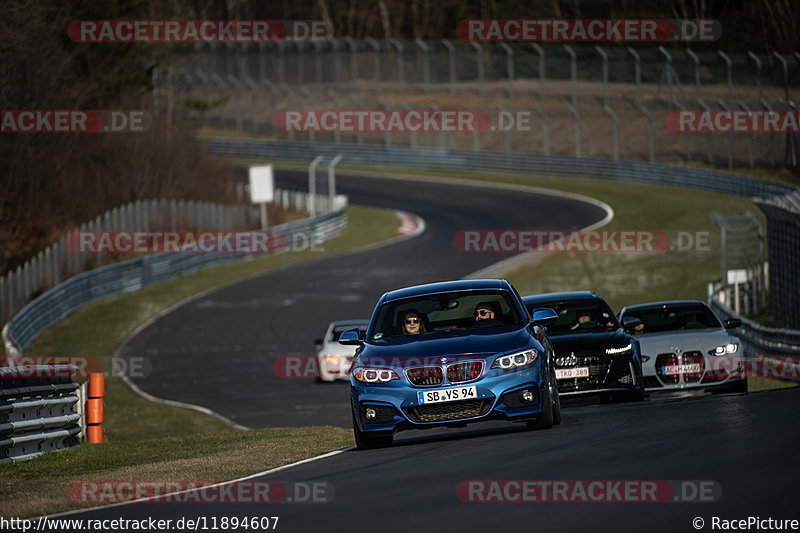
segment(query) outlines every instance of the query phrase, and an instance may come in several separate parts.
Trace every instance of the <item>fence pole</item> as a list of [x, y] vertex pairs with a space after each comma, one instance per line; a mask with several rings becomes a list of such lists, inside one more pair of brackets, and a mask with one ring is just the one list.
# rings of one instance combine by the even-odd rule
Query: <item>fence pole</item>
[[672, 86], [672, 58], [668, 51], [662, 46], [657, 47], [661, 53], [665, 56], [666, 60], [664, 70], [666, 77], [667, 90], [668, 94], [669, 110], [671, 111], [674, 106], [674, 102]]
[[341, 39], [348, 45], [350, 52], [350, 86], [351, 90], [354, 90], [357, 77], [357, 44], [351, 37], [346, 36]]
[[[305, 96], [309, 103], [309, 109], [315, 109], [313, 93], [305, 87], [301, 87], [299, 91]], [[315, 143], [315, 133], [312, 128], [308, 133], [309, 143]]]
[[[511, 135], [510, 128], [505, 128], [505, 152], [510, 153], [512, 152], [511, 143]], [[510, 115], [507, 109], [503, 106], [499, 104], [499, 110], [504, 114]]]
[[[577, 106], [577, 94], [576, 90], [577, 78], [577, 60], [575, 51], [568, 45], [562, 45], [566, 52], [570, 55], [571, 88], [571, 106]], [[574, 114], [578, 112], [573, 111]]]
[[508, 79], [508, 90], [509, 98], [514, 98], [514, 59], [513, 50], [504, 41], [499, 43], [504, 50], [506, 54], [507, 77]]
[[422, 52], [423, 56], [423, 74], [424, 92], [427, 94], [430, 90], [430, 69], [429, 46], [420, 39], [416, 39], [415, 42]]
[[402, 43], [398, 40], [393, 38], [388, 40], [396, 49], [397, 77], [398, 87], [398, 91], [400, 92], [404, 91], [404, 75], [403, 52], [404, 51]]
[[637, 92], [636, 101], [637, 107], [642, 106], [641, 93], [641, 62], [639, 54], [631, 47], [627, 47], [628, 52], [634, 57], [635, 63], [635, 72], [636, 88]]
[[448, 52], [448, 61], [449, 83], [449, 90], [450, 94], [454, 94], [455, 90], [456, 75], [455, 64], [455, 48], [453, 44], [449, 41], [443, 38], [441, 41], [443, 45], [447, 48]]
[[[748, 132], [749, 146], [749, 159], [750, 167], [753, 168], [754, 166], [754, 133], [752, 130]], [[750, 115], [750, 108], [743, 102], [739, 102], [739, 107], [744, 110], [748, 112], [748, 115]]]
[[338, 154], [328, 163], [328, 190], [329, 210], [333, 210], [334, 202], [336, 193], [335, 192], [336, 187], [335, 170], [336, 165], [342, 160], [344, 154]]
[[532, 46], [536, 51], [538, 55], [539, 94], [539, 99], [544, 101], [545, 95], [545, 81], [546, 77], [545, 68], [545, 51], [540, 45], [536, 43], [531, 43]]
[[547, 113], [540, 105], [536, 105], [535, 108], [540, 113], [542, 120], [543, 146], [543, 150], [545, 155], [549, 155], [549, 137], [547, 119]]
[[374, 83], [376, 92], [380, 93], [380, 44], [373, 38], [368, 37], [363, 40], [369, 44], [372, 49], [374, 53], [373, 66], [373, 71]]
[[323, 159], [323, 155], [319, 155], [313, 160], [309, 166], [308, 174], [309, 186], [308, 205], [307, 203], [310, 218], [314, 218], [316, 215], [316, 169]]
[[[332, 99], [334, 108], [337, 112], [339, 109], [339, 104], [338, 93], [331, 88], [326, 89], [326, 94]], [[339, 127], [334, 130], [334, 141], [337, 145], [341, 143], [341, 132]]]
[[763, 98], [761, 76], [761, 62], [757, 55], [750, 51], [747, 52], [748, 57], [754, 61], [756, 68], [756, 76], [758, 96], [759, 101]]
[[470, 44], [477, 52], [477, 72], [479, 83], [479, 95], [484, 95], [484, 71], [483, 50], [482, 46], [478, 42], [471, 41]]
[[568, 106], [574, 117], [574, 124], [575, 146], [575, 157], [581, 158], [580, 128], [580, 116], [577, 110], [574, 105], [567, 103]]

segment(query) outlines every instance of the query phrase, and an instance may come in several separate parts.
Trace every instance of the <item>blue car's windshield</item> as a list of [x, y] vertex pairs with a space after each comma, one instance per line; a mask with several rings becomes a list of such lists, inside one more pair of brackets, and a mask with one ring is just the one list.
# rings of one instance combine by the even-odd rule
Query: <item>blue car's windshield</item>
[[512, 297], [505, 291], [463, 291], [437, 294], [387, 302], [378, 311], [372, 329], [369, 333], [369, 339], [373, 341], [410, 335], [424, 335], [437, 332], [478, 328], [519, 326], [524, 323], [523, 318], [513, 302]]

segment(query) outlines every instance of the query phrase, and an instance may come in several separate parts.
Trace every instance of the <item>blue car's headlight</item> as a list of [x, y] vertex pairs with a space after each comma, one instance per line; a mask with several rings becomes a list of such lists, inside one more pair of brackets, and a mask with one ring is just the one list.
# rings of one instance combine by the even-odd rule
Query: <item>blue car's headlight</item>
[[498, 368], [506, 370], [527, 366], [535, 361], [537, 357], [537, 352], [533, 349], [523, 351], [505, 355], [498, 357], [492, 364], [491, 368]]
[[719, 356], [724, 355], [729, 355], [737, 352], [739, 348], [739, 343], [729, 343], [727, 344], [718, 346], [708, 351], [708, 355], [715, 355]]
[[619, 355], [625, 353], [629, 353], [632, 349], [632, 342], [627, 345], [622, 347], [614, 348], [608, 348], [604, 350], [607, 355]]
[[353, 377], [360, 382], [369, 383], [387, 383], [392, 380], [400, 378], [393, 370], [376, 368], [360, 367], [353, 371]]

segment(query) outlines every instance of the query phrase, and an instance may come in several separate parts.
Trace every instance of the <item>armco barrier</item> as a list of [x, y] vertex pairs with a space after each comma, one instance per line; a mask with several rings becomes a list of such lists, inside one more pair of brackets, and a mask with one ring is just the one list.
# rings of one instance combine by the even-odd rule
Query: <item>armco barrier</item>
[[620, 160], [481, 151], [455, 150], [397, 146], [332, 144], [320, 143], [313, 144], [242, 139], [212, 138], [203, 141], [210, 152], [245, 158], [260, 158], [276, 160], [309, 161], [320, 154], [330, 159], [341, 153], [348, 165], [386, 166], [471, 172], [478, 171], [500, 171], [553, 177], [603, 179], [635, 183], [671, 185], [701, 190], [721, 192], [750, 197], [755, 196], [767, 197], [799, 190], [795, 186], [782, 182], [765, 180], [722, 171]]
[[[768, 227], [770, 250], [771, 270], [779, 270], [774, 247], [780, 234], [771, 211], [763, 207], [776, 203], [781, 207], [792, 199], [794, 212], [800, 213], [800, 188], [788, 183], [755, 178], [723, 171], [621, 160], [507, 153], [484, 151], [471, 151], [395, 146], [276, 142], [259, 140], [214, 138], [204, 140], [209, 151], [230, 156], [255, 159], [307, 161], [319, 155], [331, 158], [341, 153], [349, 165], [362, 165], [462, 171], [466, 173], [477, 171], [500, 171], [553, 177], [601, 179], [634, 183], [666, 185], [773, 200], [756, 200], [765, 211], [771, 223]], [[744, 335], [763, 350], [771, 347], [773, 353], [793, 354], [800, 343], [800, 331], [786, 329], [774, 330], [743, 319]], [[795, 260], [784, 269], [793, 281], [791, 294], [771, 295], [771, 302], [776, 298], [797, 300], [800, 296], [797, 286], [797, 240], [782, 239], [783, 250]], [[800, 215], [795, 215], [792, 220], [795, 236], [800, 235]], [[725, 306], [711, 298], [709, 303], [718, 304], [715, 310]], [[795, 314], [800, 306], [794, 306]]]
[[72, 365], [38, 365], [0, 368], [0, 464], [31, 459], [45, 451], [58, 449], [77, 444], [80, 431], [80, 404], [77, 392], [79, 385], [71, 380], [71, 374], [78, 368]]
[[[217, 253], [171, 253], [167, 252], [139, 257], [86, 272], [69, 279], [31, 301], [4, 327], [2, 333], [8, 360], [13, 362], [40, 333], [83, 306], [97, 300], [137, 290], [148, 285], [168, 280], [178, 275], [186, 275], [212, 266], [255, 257], [251, 254]], [[288, 251], [299, 239], [307, 244], [324, 242], [341, 232], [347, 225], [346, 206], [311, 219], [300, 220], [268, 228], [271, 233], [280, 233], [284, 238], [284, 251]]]

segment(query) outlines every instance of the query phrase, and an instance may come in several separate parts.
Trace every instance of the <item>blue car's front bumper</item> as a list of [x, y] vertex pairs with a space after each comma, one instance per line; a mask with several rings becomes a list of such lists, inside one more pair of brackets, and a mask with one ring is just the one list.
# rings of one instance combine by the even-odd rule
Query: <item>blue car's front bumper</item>
[[[489, 369], [478, 379], [470, 382], [429, 387], [422, 387], [411, 384], [402, 373], [398, 372], [401, 378], [382, 384], [367, 384], [359, 382], [351, 375], [350, 382], [351, 400], [355, 417], [362, 432], [389, 434], [406, 429], [425, 429], [438, 426], [456, 425], [493, 419], [517, 421], [537, 418], [542, 412], [542, 399], [547, 397], [545, 390], [547, 383], [541, 365], [537, 365], [514, 371], [506, 371], [498, 369]], [[476, 385], [476, 399], [424, 404], [420, 404], [418, 396], [419, 391], [441, 390]], [[522, 393], [525, 389], [533, 393], [533, 401], [525, 402], [522, 398]], [[376, 415], [372, 420], [367, 420], [365, 414], [367, 407], [372, 407]]]

